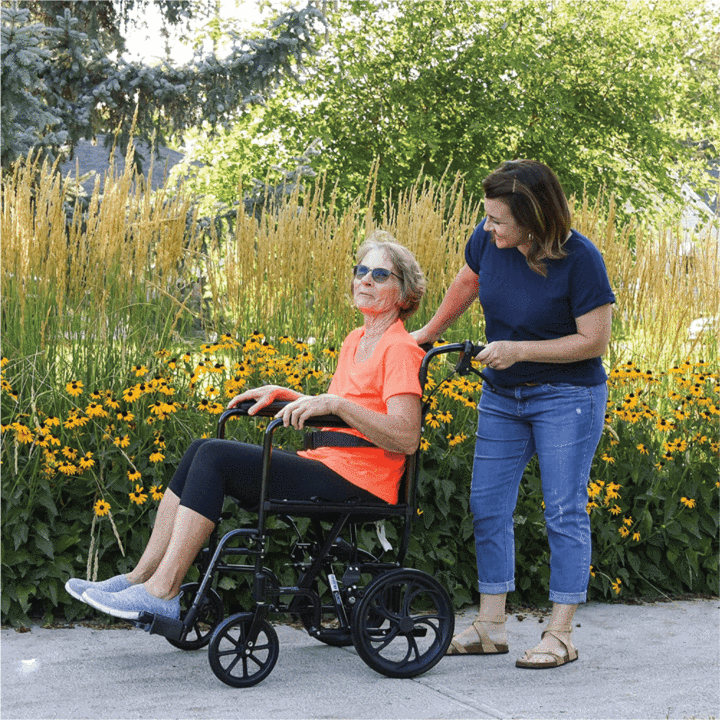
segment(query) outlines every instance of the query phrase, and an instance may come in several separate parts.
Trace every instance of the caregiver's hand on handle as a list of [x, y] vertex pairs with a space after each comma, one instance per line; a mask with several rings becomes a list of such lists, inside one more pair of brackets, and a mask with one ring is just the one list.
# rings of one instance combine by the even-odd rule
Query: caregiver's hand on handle
[[476, 356], [476, 360], [489, 367], [495, 370], [504, 370], [510, 367], [514, 364], [522, 360], [519, 343], [511, 341], [495, 341], [487, 344], [483, 350]]

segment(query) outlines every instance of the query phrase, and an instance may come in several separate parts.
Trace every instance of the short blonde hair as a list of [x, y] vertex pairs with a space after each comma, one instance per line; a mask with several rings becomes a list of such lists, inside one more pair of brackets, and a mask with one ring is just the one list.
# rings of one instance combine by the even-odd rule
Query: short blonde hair
[[412, 252], [397, 242], [391, 234], [383, 230], [375, 230], [368, 235], [357, 251], [356, 257], [359, 264], [371, 249], [378, 249], [386, 253], [392, 263], [394, 272], [399, 276], [402, 300], [399, 309], [399, 318], [404, 321], [416, 312], [426, 291], [427, 285], [424, 274]]

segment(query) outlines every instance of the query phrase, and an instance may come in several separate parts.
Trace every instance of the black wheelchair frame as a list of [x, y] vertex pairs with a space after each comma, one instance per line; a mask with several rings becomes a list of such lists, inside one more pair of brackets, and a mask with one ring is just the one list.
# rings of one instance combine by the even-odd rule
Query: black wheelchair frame
[[[200, 571], [200, 581], [183, 585], [180, 621], [144, 612], [135, 623], [152, 634], [161, 634], [178, 649], [193, 650], [207, 646], [210, 665], [217, 678], [233, 687], [252, 687], [270, 674], [279, 656], [278, 635], [268, 620], [270, 613], [288, 614], [300, 621], [310, 635], [331, 646], [353, 645], [367, 665], [383, 675], [396, 678], [414, 677], [432, 668], [444, 656], [454, 633], [454, 610], [446, 589], [432, 576], [424, 572], [403, 567], [417, 510], [417, 488], [421, 450], [408, 457], [399, 496], [404, 500], [395, 505], [352, 502], [302, 501], [280, 501], [267, 497], [274, 433], [284, 423], [272, 418], [264, 431], [261, 491], [257, 526], [230, 530], [218, 539], [217, 528], [195, 562]], [[267, 517], [278, 516], [294, 530], [297, 538], [289, 554], [299, 578], [294, 586], [283, 586], [274, 572], [263, 565], [268, 545]], [[363, 523], [396, 519], [402, 526], [394, 559], [384, 561], [358, 546], [358, 529]], [[224, 618], [223, 600], [213, 586], [226, 573], [251, 575], [254, 609]], [[481, 373], [471, 365], [471, 359], [483, 348], [467, 341], [430, 348], [423, 360], [419, 375], [421, 387], [425, 388], [430, 360], [439, 355], [459, 351], [459, 360], [444, 382], [456, 374]], [[224, 438], [228, 419], [247, 415], [251, 402], [223, 413], [218, 422], [218, 438]], [[312, 418], [308, 427], [348, 428], [342, 420], [332, 415]], [[304, 538], [293, 518], [309, 518], [310, 540]], [[285, 403], [274, 403], [253, 417], [273, 417]], [[328, 588], [329, 600], [321, 597], [320, 582]], [[226, 559], [240, 556], [247, 559], [243, 565]], [[430, 403], [426, 400], [422, 412], [423, 422]], [[344, 570], [339, 580], [337, 566]], [[340, 535], [346, 530], [349, 540]]]

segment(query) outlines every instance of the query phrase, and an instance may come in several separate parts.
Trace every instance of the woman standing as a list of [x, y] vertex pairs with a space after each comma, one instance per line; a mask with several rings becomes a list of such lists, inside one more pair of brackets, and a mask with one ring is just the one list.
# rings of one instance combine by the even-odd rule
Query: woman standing
[[486, 373], [493, 386], [485, 384], [479, 406], [479, 416], [470, 499], [473, 514], [481, 605], [475, 622], [454, 639], [448, 654], [488, 654], [508, 652], [505, 624], [506, 593], [515, 589], [513, 514], [524, 469], [536, 453], [539, 459], [550, 553], [550, 597], [553, 611], [540, 643], [517, 661], [517, 667], [550, 668], [575, 660], [579, 657], [570, 637], [576, 605], [586, 600], [591, 554], [590, 521], [586, 510], [589, 469], [602, 432], [607, 399], [606, 374], [600, 360], [610, 342], [611, 306], [615, 301], [602, 258], [592, 242], [570, 227], [569, 205], [552, 169], [534, 160], [504, 162], [483, 181], [486, 216], [471, 236], [465, 250], [466, 265], [459, 272], [429, 324], [412, 334], [418, 343], [434, 342], [478, 297], [484, 311], [488, 345], [476, 358], [487, 366]]

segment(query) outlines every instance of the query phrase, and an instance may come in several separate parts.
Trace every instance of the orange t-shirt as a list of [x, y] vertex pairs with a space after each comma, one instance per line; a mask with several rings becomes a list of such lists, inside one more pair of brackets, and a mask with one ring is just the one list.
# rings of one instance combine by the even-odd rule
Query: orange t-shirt
[[[367, 361], [356, 363], [354, 358], [360, 340], [364, 334], [364, 328], [357, 328], [347, 336], [340, 351], [337, 368], [327, 392], [344, 398], [372, 411], [387, 414], [387, 401], [390, 397], [403, 394], [422, 395], [418, 375], [424, 352], [405, 329], [402, 321], [398, 320], [384, 334]], [[380, 448], [347, 448], [322, 447], [297, 454], [318, 460], [352, 483], [393, 504], [397, 503], [399, 486], [405, 466], [405, 455]], [[341, 430], [365, 438], [358, 430]]]

